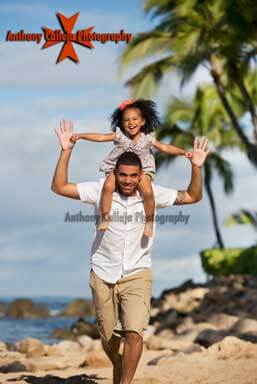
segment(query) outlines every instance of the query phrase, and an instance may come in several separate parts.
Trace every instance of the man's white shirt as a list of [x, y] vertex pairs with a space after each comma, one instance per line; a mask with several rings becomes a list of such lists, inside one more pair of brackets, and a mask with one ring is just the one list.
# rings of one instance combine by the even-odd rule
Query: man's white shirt
[[[143, 200], [137, 190], [137, 195], [126, 197], [121, 195], [117, 192], [113, 193], [110, 215], [112, 219], [106, 232], [95, 230], [95, 236], [91, 250], [91, 267], [99, 277], [109, 283], [115, 283], [120, 277], [141, 271], [145, 268], [152, 268], [151, 255], [153, 242], [153, 238], [147, 239], [143, 235], [145, 224], [144, 220], [145, 214]], [[100, 215], [100, 203], [101, 195], [104, 179], [98, 180], [100, 181], [79, 183], [77, 187], [81, 201], [95, 206], [95, 216]], [[158, 186], [153, 184], [153, 190], [156, 210], [160, 208], [171, 207], [174, 203], [177, 196], [177, 190]], [[154, 222], [154, 233], [155, 231], [155, 220]]]

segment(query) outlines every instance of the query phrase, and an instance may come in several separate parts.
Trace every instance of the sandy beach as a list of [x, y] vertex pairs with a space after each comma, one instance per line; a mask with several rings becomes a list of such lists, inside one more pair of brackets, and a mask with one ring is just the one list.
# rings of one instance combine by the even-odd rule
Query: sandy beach
[[[234, 354], [230, 351], [230, 356], [224, 355], [224, 349], [213, 351], [208, 350], [187, 355], [181, 353], [176, 356], [172, 356], [169, 349], [161, 352], [144, 351], [134, 382], [140, 384], [161, 383], [180, 384], [184, 383], [191, 384], [253, 384], [257, 382], [257, 346], [250, 345], [246, 342], [241, 342], [235, 339]], [[18, 384], [33, 383], [37, 384], [70, 383], [76, 384], [83, 383], [94, 383], [111, 384], [112, 369], [110, 367], [98, 368], [85, 367], [76, 369], [72, 368], [55, 370], [20, 373], [16, 373], [0, 374], [0, 383], [10, 383], [14, 382]], [[157, 365], [150, 366], [149, 363], [155, 359], [159, 360]], [[232, 340], [227, 340], [227, 346], [223, 348], [229, 348], [229, 344]]]
[[[153, 300], [152, 304], [150, 325], [144, 337], [144, 347], [142, 357], [135, 376], [134, 383], [205, 384], [257, 384], [257, 308], [256, 304], [257, 286], [257, 278], [246, 276], [233, 276], [204, 284], [196, 284], [191, 281], [186, 282], [180, 286], [163, 292], [159, 298]], [[104, 353], [99, 339], [94, 339], [87, 335], [81, 335], [75, 340], [63, 340], [53, 345], [43, 344], [39, 339], [27, 338], [19, 341], [14, 344], [0, 342], [0, 383], [38, 384], [73, 383], [71, 384], [87, 383], [112, 384], [112, 368], [110, 362]]]

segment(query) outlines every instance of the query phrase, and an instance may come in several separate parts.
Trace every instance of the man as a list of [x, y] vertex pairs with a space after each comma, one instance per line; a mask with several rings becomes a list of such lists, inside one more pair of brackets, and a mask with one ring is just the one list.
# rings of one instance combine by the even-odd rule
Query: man
[[[142, 337], [149, 321], [152, 280], [151, 259], [152, 241], [143, 236], [144, 228], [144, 220], [142, 220], [144, 208], [142, 199], [138, 192], [137, 187], [142, 176], [142, 167], [141, 162], [137, 155], [132, 152], [124, 152], [117, 161], [115, 172], [117, 189], [113, 194], [111, 213], [112, 219], [107, 232], [96, 232], [91, 252], [91, 268], [89, 283], [92, 291], [96, 312], [98, 327], [104, 349], [113, 364], [113, 384], [129, 384], [132, 380], [142, 353]], [[99, 206], [100, 202], [102, 182], [88, 182], [76, 184], [68, 182], [68, 165], [74, 143], [70, 141], [73, 129], [72, 124], [63, 121], [56, 132], [62, 149], [56, 168], [52, 183], [52, 189], [55, 193], [94, 205], [96, 214], [100, 213]], [[202, 199], [202, 187], [201, 168], [209, 151], [207, 147], [208, 140], [204, 137], [194, 141], [193, 155], [190, 161], [192, 165], [192, 172], [191, 179], [188, 189], [180, 191], [153, 185], [153, 189], [156, 209], [171, 206], [175, 204], [194, 204]], [[122, 359], [119, 353], [120, 343], [123, 335], [125, 339]]]

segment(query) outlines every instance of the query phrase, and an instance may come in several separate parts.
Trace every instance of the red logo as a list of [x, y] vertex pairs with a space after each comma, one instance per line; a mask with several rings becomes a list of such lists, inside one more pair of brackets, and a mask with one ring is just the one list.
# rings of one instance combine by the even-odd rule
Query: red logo
[[[62, 30], [54, 30], [44, 27], [42, 28], [44, 32], [46, 41], [42, 48], [43, 49], [48, 48], [59, 43], [64, 42], [63, 46], [57, 59], [57, 63], [58, 63], [66, 58], [69, 58], [78, 64], [79, 59], [73, 46], [73, 42], [84, 46], [89, 48], [93, 48], [93, 44], [89, 41], [83, 41], [79, 40], [77, 34], [72, 34], [72, 31], [75, 24], [79, 15], [79, 12], [68, 18], [61, 14], [62, 13], [57, 13], [56, 15], [58, 19], [61, 26]], [[88, 35], [95, 27], [90, 27], [82, 31]]]
[[[132, 38], [132, 33], [125, 33], [123, 29], [118, 33], [98, 33], [93, 31], [94, 27], [92, 26], [78, 31], [74, 33], [72, 32], [80, 12], [77, 13], [70, 17], [65, 16], [59, 12], [56, 15], [60, 24], [61, 29], [54, 30], [46, 27], [42, 28], [44, 34], [45, 42], [41, 49], [45, 49], [60, 43], [63, 43], [60, 53], [56, 61], [57, 64], [67, 58], [79, 64], [79, 59], [75, 50], [73, 43], [81, 45], [89, 49], [95, 48], [92, 41], [97, 41], [103, 44], [109, 41], [114, 43], [125, 42], [128, 44]], [[22, 41], [37, 42], [38, 45], [42, 38], [43, 33], [25, 33], [22, 29], [20, 32], [14, 33], [12, 31], [8, 31], [6, 37], [6, 41]]]

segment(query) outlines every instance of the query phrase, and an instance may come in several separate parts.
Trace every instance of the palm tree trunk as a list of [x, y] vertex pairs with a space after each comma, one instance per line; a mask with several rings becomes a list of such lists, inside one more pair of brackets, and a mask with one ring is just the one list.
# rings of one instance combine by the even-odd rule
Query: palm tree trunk
[[221, 80], [221, 76], [219, 67], [217, 63], [218, 59], [213, 55], [210, 60], [212, 67], [210, 71], [214, 81], [217, 91], [222, 103], [230, 118], [233, 127], [242, 141], [246, 148], [249, 160], [257, 167], [257, 146], [251, 143], [248, 138], [244, 133], [240, 125], [239, 124], [237, 119], [231, 106], [230, 105], [225, 93], [225, 90]]
[[257, 139], [257, 115], [253, 104], [250, 96], [247, 89], [246, 88], [243, 81], [242, 82], [240, 78], [237, 78], [237, 84], [240, 89], [242, 94], [245, 99], [246, 105], [250, 114], [252, 121], [252, 122], [254, 129], [254, 134], [256, 141]]
[[207, 192], [211, 207], [212, 217], [213, 223], [217, 241], [218, 244], [220, 249], [224, 249], [225, 248], [224, 244], [219, 227], [217, 215], [215, 202], [213, 194], [211, 188], [210, 181], [209, 177], [205, 176], [209, 173], [208, 172], [206, 168], [206, 164], [205, 166], [204, 164], [205, 172], [204, 184]]
[[240, 90], [247, 110], [249, 111], [254, 129], [255, 140], [256, 139], [257, 141], [257, 116], [254, 105], [252, 101], [251, 97], [245, 85], [242, 77], [241, 74], [236, 65], [236, 63], [230, 63], [229, 68], [233, 75], [233, 78], [235, 82]]

